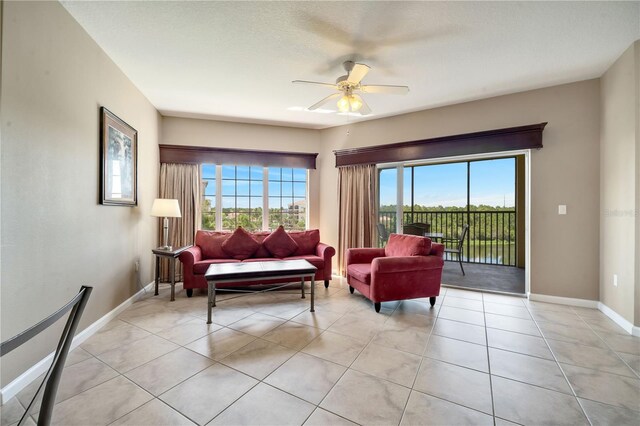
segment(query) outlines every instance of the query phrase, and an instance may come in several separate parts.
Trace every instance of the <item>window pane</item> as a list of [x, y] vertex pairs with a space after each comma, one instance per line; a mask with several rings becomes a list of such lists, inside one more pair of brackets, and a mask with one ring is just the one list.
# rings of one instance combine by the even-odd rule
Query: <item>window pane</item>
[[277, 197], [269, 197], [269, 209], [280, 209], [281, 207], [281, 198]]
[[236, 182], [233, 180], [223, 180], [222, 183], [222, 195], [224, 196], [228, 196], [226, 195], [232, 196], [236, 194]]
[[[388, 234], [391, 233], [396, 232], [397, 222], [397, 214], [396, 210], [397, 202], [397, 168], [392, 168], [390, 169], [382, 169], [379, 173], [379, 213], [378, 222], [384, 226]], [[380, 246], [386, 242], [381, 240], [379, 242]]]
[[515, 209], [515, 158], [476, 161], [470, 162], [470, 199], [471, 209], [484, 210], [477, 207], [486, 206], [494, 208], [506, 208]]
[[213, 197], [205, 196], [204, 199], [202, 207], [202, 212], [205, 213], [210, 213], [215, 212], [215, 197]]
[[[406, 212], [411, 210], [411, 193], [413, 184], [412, 183], [412, 167], [405, 167], [403, 170], [403, 211]], [[409, 220], [407, 223], [413, 222], [413, 220]]]
[[269, 178], [270, 181], [274, 180], [275, 181], [279, 181], [281, 178], [281, 168], [274, 168], [270, 167], [268, 170]]
[[249, 197], [244, 197], [238, 196], [236, 199], [236, 207], [239, 208], [249, 208]]
[[215, 215], [215, 213], [211, 214], [212, 213], [204, 213], [202, 217], [202, 229], [209, 230], [214, 230], [216, 226]]
[[[442, 207], [449, 207], [466, 208], [467, 200], [467, 162], [457, 163], [434, 165], [415, 167], [414, 176], [414, 210], [420, 211]], [[407, 200], [404, 205], [408, 205]]]
[[250, 169], [250, 176], [252, 180], [262, 180], [263, 178], [263, 169], [262, 167], [252, 166]]
[[268, 185], [269, 191], [269, 197], [278, 196], [282, 195], [281, 194], [281, 186], [280, 182], [272, 182], [270, 181]]
[[289, 197], [293, 196], [293, 184], [290, 180], [289, 182], [282, 182], [282, 196], [284, 197], [288, 196]]
[[262, 215], [262, 210], [263, 204], [262, 197], [250, 197], [250, 202], [252, 210], [257, 211], [259, 211], [259, 214]]
[[235, 179], [235, 166], [231, 166], [223, 165], [222, 168], [222, 178], [225, 179]]
[[292, 181], [293, 179], [293, 169], [289, 168], [282, 168], [282, 180], [285, 181]]
[[295, 181], [302, 182], [306, 182], [307, 173], [306, 169], [293, 169], [293, 180]]
[[223, 211], [229, 209], [235, 209], [235, 197], [222, 197], [222, 205]]
[[306, 193], [306, 183], [296, 182], [292, 185], [294, 185], [294, 191], [293, 195], [297, 197], [305, 197]]
[[236, 182], [236, 187], [237, 195], [242, 196], [248, 196], [249, 194], [249, 181], [240, 181], [240, 180]]
[[210, 179], [212, 180], [203, 180], [204, 194], [204, 195], [209, 196], [215, 196], [216, 184], [215, 179]]
[[215, 179], [216, 175], [216, 166], [212, 164], [203, 164], [202, 167], [202, 178], [205, 179]]
[[263, 194], [263, 183], [260, 179], [260, 181], [251, 181], [250, 186], [250, 195], [255, 196], [262, 196]]
[[236, 166], [236, 179], [244, 179], [248, 180], [249, 178], [249, 166]]

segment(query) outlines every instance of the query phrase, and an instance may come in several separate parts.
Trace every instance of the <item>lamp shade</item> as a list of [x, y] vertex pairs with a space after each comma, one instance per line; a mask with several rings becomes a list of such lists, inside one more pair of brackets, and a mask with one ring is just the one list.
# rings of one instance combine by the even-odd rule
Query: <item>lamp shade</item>
[[181, 217], [181, 213], [179, 205], [178, 200], [174, 199], [155, 199], [153, 203], [151, 211], [151, 215], [157, 217]]

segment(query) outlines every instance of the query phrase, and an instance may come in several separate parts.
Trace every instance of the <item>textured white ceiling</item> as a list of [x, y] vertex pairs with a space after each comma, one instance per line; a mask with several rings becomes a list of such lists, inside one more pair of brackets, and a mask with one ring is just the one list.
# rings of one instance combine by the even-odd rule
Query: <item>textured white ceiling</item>
[[[640, 38], [640, 2], [234, 2], [169, 2], [147, 1], [98, 2], [62, 1], [64, 6], [162, 114], [318, 128], [322, 128], [466, 101], [597, 77], [635, 40]], [[407, 96], [363, 95], [374, 113], [366, 117], [310, 112], [302, 110], [331, 93], [329, 89], [290, 84], [295, 79], [332, 82], [343, 73], [341, 62], [352, 59], [372, 66], [363, 84], [409, 85], [411, 91]]]

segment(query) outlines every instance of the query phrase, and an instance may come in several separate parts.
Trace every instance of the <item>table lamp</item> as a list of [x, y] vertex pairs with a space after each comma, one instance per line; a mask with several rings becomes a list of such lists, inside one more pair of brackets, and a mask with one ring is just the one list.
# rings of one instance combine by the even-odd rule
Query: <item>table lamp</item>
[[168, 245], [169, 217], [181, 217], [181, 214], [178, 200], [174, 199], [155, 199], [152, 206], [151, 215], [157, 217], [164, 217], [163, 226], [163, 245], [160, 249], [171, 251], [173, 246]]

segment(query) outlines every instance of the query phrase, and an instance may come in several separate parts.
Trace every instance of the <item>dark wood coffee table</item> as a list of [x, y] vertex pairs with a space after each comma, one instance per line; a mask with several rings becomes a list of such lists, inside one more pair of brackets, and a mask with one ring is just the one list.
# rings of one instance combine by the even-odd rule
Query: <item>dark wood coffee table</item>
[[[211, 324], [212, 309], [216, 304], [216, 285], [233, 282], [258, 281], [276, 279], [281, 279], [296, 278], [301, 280], [301, 288], [302, 298], [305, 298], [304, 287], [304, 282], [305, 278], [310, 277], [311, 284], [310, 299], [310, 311], [314, 313], [314, 298], [315, 276], [317, 268], [307, 261], [302, 259], [290, 260], [253, 262], [223, 263], [209, 265], [205, 277], [208, 283], [208, 311], [207, 324]], [[284, 285], [278, 285], [270, 290], [276, 289], [290, 284], [288, 283]]]

